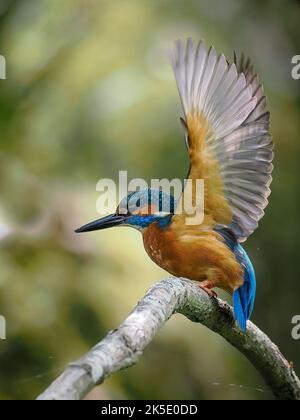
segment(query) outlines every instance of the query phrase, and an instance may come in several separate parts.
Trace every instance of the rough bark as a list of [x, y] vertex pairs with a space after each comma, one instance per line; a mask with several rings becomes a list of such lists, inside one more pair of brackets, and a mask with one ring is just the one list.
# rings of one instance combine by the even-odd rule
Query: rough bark
[[134, 309], [128, 317], [116, 330], [112, 331], [92, 349], [76, 362], [70, 364], [67, 368], [38, 399], [43, 400], [80, 400], [94, 387], [100, 384], [109, 376], [122, 369], [128, 368], [136, 363], [142, 355], [145, 348], [152, 340], [157, 332], [173, 314], [180, 313], [192, 321], [200, 323], [223, 337], [232, 345], [247, 357], [247, 358], [260, 373], [276, 398], [283, 400], [300, 400], [300, 382], [292, 367], [283, 356], [276, 345], [262, 332], [253, 323], [249, 322], [246, 334], [242, 333], [235, 323], [231, 307], [226, 303], [218, 299], [210, 298], [193, 282], [173, 277], [169, 277], [152, 287]]

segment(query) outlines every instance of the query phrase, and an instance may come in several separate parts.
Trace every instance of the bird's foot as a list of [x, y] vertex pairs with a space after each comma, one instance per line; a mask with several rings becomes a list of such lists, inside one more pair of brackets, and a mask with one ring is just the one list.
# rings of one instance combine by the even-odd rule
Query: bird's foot
[[199, 287], [206, 293], [207, 293], [210, 298], [217, 298], [217, 293], [211, 289], [215, 286], [211, 283], [212, 282], [206, 281], [199, 283]]

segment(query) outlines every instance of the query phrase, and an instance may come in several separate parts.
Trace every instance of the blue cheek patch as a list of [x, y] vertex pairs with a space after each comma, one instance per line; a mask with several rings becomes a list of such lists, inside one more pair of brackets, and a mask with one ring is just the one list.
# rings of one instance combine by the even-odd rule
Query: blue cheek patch
[[160, 228], [163, 229], [170, 225], [172, 215], [168, 215], [168, 216], [162, 218], [154, 215], [141, 216], [139, 215], [134, 215], [129, 217], [126, 221], [127, 224], [134, 226], [138, 226], [142, 228], [146, 228], [147, 227], [154, 222], [157, 221]]
[[134, 226], [138, 226], [142, 228], [145, 228], [155, 221], [155, 217], [151, 215], [147, 216], [133, 215], [134, 216], [130, 216], [126, 221], [126, 223]]
[[158, 223], [160, 228], [163, 229], [167, 228], [170, 225], [171, 221], [173, 215], [171, 214], [167, 216], [162, 218], [159, 218]]

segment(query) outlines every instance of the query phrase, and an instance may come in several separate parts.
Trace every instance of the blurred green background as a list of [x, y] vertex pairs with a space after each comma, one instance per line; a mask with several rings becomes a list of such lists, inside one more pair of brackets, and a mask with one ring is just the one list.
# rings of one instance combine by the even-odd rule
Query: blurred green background
[[[300, 6], [298, 1], [236, 0], [88, 0], [0, 0], [0, 53], [7, 59], [7, 81], [0, 80], [0, 312], [7, 320], [7, 341], [0, 341], [0, 399], [33, 399], [62, 371], [68, 362], [77, 358], [122, 321], [149, 286], [164, 277], [166, 273], [154, 265], [145, 254], [139, 233], [129, 229], [116, 229], [80, 236], [73, 234], [73, 229], [98, 216], [95, 207], [97, 198], [96, 183], [102, 177], [117, 179], [119, 170], [128, 170], [130, 178], [185, 177], [187, 160], [179, 122], [180, 104], [166, 52], [176, 38], [192, 36], [196, 40], [203, 38], [231, 58], [235, 49], [251, 56], [264, 84], [269, 100], [276, 151], [273, 191], [265, 219], [246, 245], [257, 271], [258, 291], [254, 320], [279, 346], [300, 373], [300, 343], [291, 339], [291, 317], [300, 313], [299, 295], [300, 291], [298, 238], [299, 234], [300, 82], [291, 79], [291, 57], [300, 53]], [[174, 316], [149, 346], [138, 365], [115, 375], [92, 393], [88, 398], [173, 399], [272, 399], [271, 395], [260, 377], [244, 357], [213, 333], [179, 316]]]

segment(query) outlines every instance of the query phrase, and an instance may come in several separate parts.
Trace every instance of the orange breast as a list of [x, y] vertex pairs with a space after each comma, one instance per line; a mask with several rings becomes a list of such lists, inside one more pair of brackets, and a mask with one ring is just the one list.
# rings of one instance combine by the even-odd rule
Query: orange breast
[[202, 225], [201, 227], [185, 226], [179, 231], [171, 225], [162, 231], [155, 222], [145, 230], [143, 235], [145, 248], [148, 254], [153, 261], [171, 274], [179, 277], [183, 277], [198, 281], [210, 280], [215, 286], [221, 288], [231, 293], [243, 284], [243, 271], [240, 265], [236, 260], [234, 255], [222, 240], [220, 236], [208, 226]]

